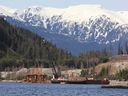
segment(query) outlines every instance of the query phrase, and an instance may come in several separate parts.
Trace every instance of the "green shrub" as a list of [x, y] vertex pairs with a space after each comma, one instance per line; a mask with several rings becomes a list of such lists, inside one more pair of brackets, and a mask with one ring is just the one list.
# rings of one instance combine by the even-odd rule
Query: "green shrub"
[[88, 70], [86, 69], [82, 69], [81, 71], [81, 75], [79, 76], [84, 77], [87, 75], [88, 75]]
[[17, 77], [18, 80], [23, 80], [24, 78], [24, 74], [23, 73], [19, 73]]
[[123, 80], [128, 80], [128, 69], [122, 69], [124, 70], [119, 70], [119, 72], [117, 72], [115, 76], [118, 78], [116, 79]]
[[103, 67], [99, 73], [98, 76], [101, 77], [108, 77], [109, 73], [109, 67]]

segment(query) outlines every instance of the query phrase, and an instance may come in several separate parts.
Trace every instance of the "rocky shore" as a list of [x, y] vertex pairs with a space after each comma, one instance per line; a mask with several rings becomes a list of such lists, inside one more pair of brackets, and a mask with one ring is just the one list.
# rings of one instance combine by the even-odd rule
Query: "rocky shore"
[[114, 80], [110, 80], [110, 84], [108, 85], [103, 85], [102, 88], [115, 88], [128, 89], [128, 81], [120, 81]]
[[114, 80], [110, 80], [110, 85], [128, 85], [128, 81], [120, 81]]

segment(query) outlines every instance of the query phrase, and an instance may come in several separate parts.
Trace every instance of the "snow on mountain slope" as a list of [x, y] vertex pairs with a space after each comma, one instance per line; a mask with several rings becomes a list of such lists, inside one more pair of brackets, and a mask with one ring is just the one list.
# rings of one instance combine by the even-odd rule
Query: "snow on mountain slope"
[[128, 11], [119, 11], [121, 12], [116, 12], [116, 18], [117, 16], [119, 20], [120, 19], [123, 23], [124, 24], [128, 24]]
[[17, 9], [12, 9], [4, 6], [0, 6], [0, 15], [8, 16], [12, 16], [12, 15], [16, 10]]
[[[26, 28], [34, 32], [35, 32], [44, 37], [48, 40], [51, 41], [58, 46], [62, 48], [70, 50], [71, 52], [75, 52], [80, 53], [82, 49], [84, 51], [91, 48], [92, 47], [96, 46], [95, 49], [102, 49], [100, 48], [101, 46], [114, 45], [115, 43], [116, 47], [118, 43], [124, 41], [122, 42], [128, 41], [128, 11], [112, 11], [104, 9], [102, 6], [98, 5], [80, 5], [76, 6], [71, 6], [67, 8], [54, 8], [37, 6], [33, 6], [22, 10], [17, 10], [12, 12], [8, 12], [13, 14], [7, 16], [13, 17], [11, 18], [13, 19], [8, 19], [6, 18], [9, 22], [16, 25], [17, 26], [21, 27]], [[73, 44], [77, 48], [72, 48]]]
[[127, 15], [128, 15], [127, 12], [123, 12], [121, 15], [122, 12], [119, 12], [109, 11], [103, 8], [99, 5], [80, 5], [78, 6], [74, 6], [66, 8], [61, 9], [53, 8], [48, 8], [33, 6], [35, 7], [30, 7], [27, 9], [19, 11], [16, 11], [13, 16], [14, 17], [25, 22], [25, 23], [36, 27], [36, 26], [44, 29], [48, 31], [47, 32], [51, 33], [64, 35], [76, 39], [74, 40], [78, 40], [80, 42], [98, 42], [99, 44], [104, 43], [104, 44], [111, 43], [118, 41], [122, 38], [122, 31], [121, 32], [119, 28], [121, 28], [121, 30], [126, 30], [125, 32], [127, 33], [127, 26], [125, 26], [125, 28], [120, 27], [125, 24], [128, 24], [128, 17], [124, 18], [126, 14]]
[[[19, 15], [18, 16], [27, 14], [32, 15], [36, 14], [37, 15], [45, 17], [61, 16], [62, 16], [63, 20], [66, 20], [67, 22], [72, 21], [77, 22], [81, 22], [79, 23], [87, 21], [91, 18], [95, 18], [100, 16], [105, 15], [110, 18], [114, 21], [124, 24], [124, 23], [128, 23], [128, 14], [127, 10], [125, 13], [124, 11], [120, 12], [110, 11], [105, 9], [100, 6], [102, 5], [76, 5], [78, 6], [73, 6], [66, 8], [52, 8], [48, 7], [34, 6], [30, 7], [26, 9], [17, 11], [15, 14]], [[30, 13], [32, 14], [29, 14]]]

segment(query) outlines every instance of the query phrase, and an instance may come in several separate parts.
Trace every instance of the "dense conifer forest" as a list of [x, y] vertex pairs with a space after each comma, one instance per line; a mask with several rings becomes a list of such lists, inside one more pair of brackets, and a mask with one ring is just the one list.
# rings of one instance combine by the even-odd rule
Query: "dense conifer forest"
[[23, 66], [25, 67], [38, 66], [38, 64], [43, 64], [43, 67], [48, 67], [52, 66], [52, 63], [57, 64], [63, 63], [64, 61], [72, 57], [70, 53], [69, 53], [65, 50], [58, 49], [55, 45], [53, 45], [44, 39], [29, 31], [21, 28], [17, 28], [16, 26], [11, 25], [8, 23], [2, 18], [0, 18], [0, 68], [3, 69], [9, 67], [16, 67]]
[[[78, 56], [74, 56], [69, 52], [65, 50], [60, 49], [43, 38], [39, 36], [33, 32], [31, 32], [28, 30], [27, 30], [20, 28], [15, 27], [17, 26], [11, 25], [5, 20], [1, 17], [0, 18], [0, 69], [3, 70], [6, 68], [19, 67], [23, 66], [24, 67], [36, 67], [40, 65], [41, 65], [44, 67], [53, 67], [53, 65], [58, 66], [64, 66], [70, 68], [82, 68], [95, 67], [97, 64], [107, 62], [112, 55], [112, 54], [105, 49], [104, 49], [100, 51], [91, 51], [84, 53], [82, 53]], [[121, 47], [119, 46], [118, 54], [122, 54], [123, 51]], [[128, 49], [127, 43], [125, 47], [125, 49]]]

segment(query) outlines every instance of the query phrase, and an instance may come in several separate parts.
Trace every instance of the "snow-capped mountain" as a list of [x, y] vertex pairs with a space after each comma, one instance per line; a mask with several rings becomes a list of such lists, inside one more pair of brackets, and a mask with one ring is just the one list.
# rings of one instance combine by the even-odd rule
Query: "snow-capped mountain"
[[[69, 50], [73, 53], [79, 53], [86, 50], [95, 48], [99, 50], [99, 47], [104, 46], [117, 45], [118, 42], [124, 42], [128, 40], [128, 11], [112, 11], [104, 9], [104, 8], [99, 5], [80, 5], [76, 6], [72, 6], [67, 8], [53, 8], [36, 6], [30, 7], [23, 10], [14, 10], [7, 8], [1, 8], [0, 6], [0, 14], [6, 15], [6, 19], [11, 23], [16, 25], [20, 27], [23, 27], [36, 32], [40, 35], [44, 37], [48, 40], [54, 43], [59, 47], [68, 49]], [[5, 9], [7, 10], [2, 10]], [[94, 48], [90, 48], [91, 47], [92, 47]]]
[[0, 17], [1, 15], [4, 16], [12, 16], [13, 14], [16, 10], [17, 9], [12, 9], [4, 6], [0, 6]]

